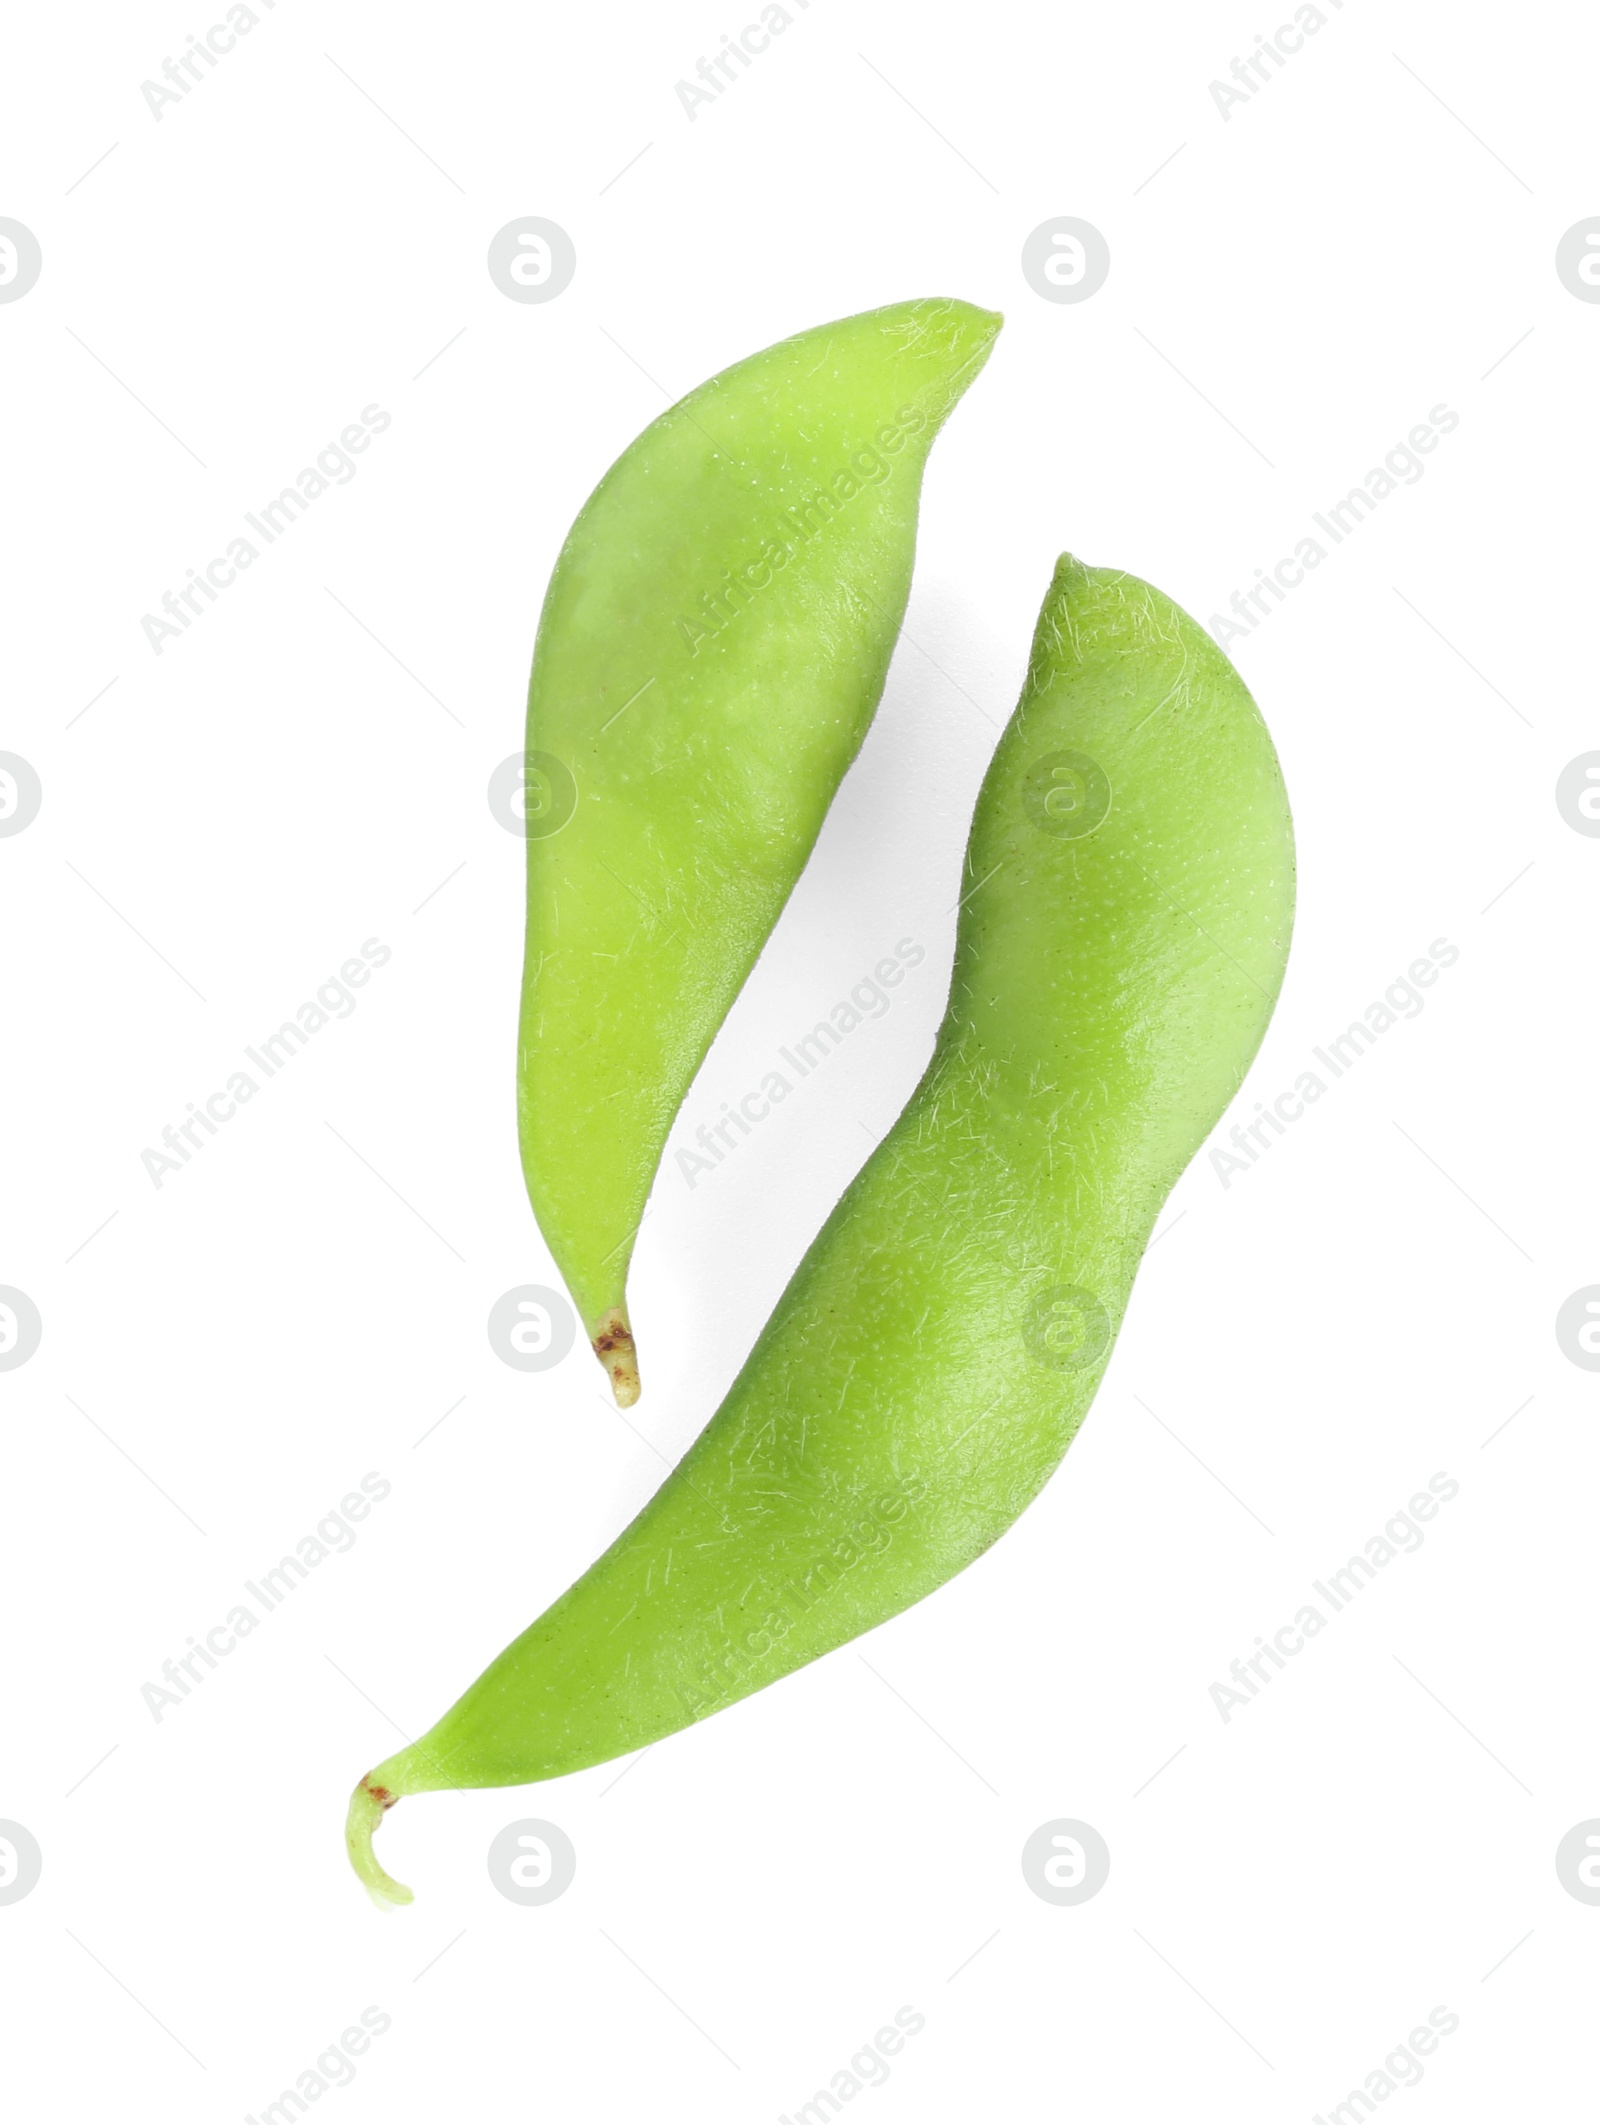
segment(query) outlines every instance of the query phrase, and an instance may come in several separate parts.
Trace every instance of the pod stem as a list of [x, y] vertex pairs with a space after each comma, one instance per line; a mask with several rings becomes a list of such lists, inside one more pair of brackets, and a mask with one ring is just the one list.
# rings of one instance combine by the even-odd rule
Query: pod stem
[[628, 1408], [639, 1400], [641, 1385], [634, 1337], [621, 1307], [611, 1307], [596, 1323], [592, 1337], [592, 1347], [610, 1378], [617, 1408]]
[[384, 1814], [399, 1798], [383, 1786], [372, 1782], [370, 1774], [354, 1789], [348, 1811], [345, 1838], [347, 1852], [354, 1870], [380, 1908], [408, 1905], [413, 1901], [413, 1892], [388, 1874], [377, 1859], [373, 1844], [374, 1834]]

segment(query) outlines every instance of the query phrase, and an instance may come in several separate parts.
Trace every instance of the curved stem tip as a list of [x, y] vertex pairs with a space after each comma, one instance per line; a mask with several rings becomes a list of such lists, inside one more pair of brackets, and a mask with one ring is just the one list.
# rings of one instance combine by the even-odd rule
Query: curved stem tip
[[345, 1839], [348, 1856], [356, 1873], [380, 1907], [409, 1905], [413, 1900], [413, 1891], [393, 1879], [377, 1860], [373, 1846], [374, 1833], [386, 1810], [394, 1805], [398, 1796], [364, 1778], [353, 1791], [347, 1817]]

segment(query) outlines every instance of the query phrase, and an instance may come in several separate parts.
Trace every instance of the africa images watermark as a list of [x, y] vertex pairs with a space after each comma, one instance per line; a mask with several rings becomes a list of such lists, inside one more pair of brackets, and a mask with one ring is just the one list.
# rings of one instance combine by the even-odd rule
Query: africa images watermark
[[392, 2025], [392, 2017], [378, 2005], [370, 2005], [361, 2011], [359, 2023], [345, 2028], [339, 2037], [306, 2069], [298, 2075], [295, 2090], [286, 2089], [258, 2114], [246, 2114], [245, 2125], [289, 2125], [305, 2114], [311, 2104], [333, 2088], [347, 2086], [357, 2075], [355, 2060], [369, 2050], [374, 2038], [384, 2035]]
[[[700, 106], [713, 104], [754, 60], [769, 49], [773, 38], [782, 34], [797, 18], [775, 0], [761, 11], [760, 20], [745, 25], [736, 38], [724, 33], [719, 51], [710, 59], [700, 56], [696, 69], [699, 84], [681, 79], [675, 85], [677, 96], [689, 122], [695, 122]], [[809, 8], [810, 0], [793, 0], [802, 13]]]
[[[351, 957], [317, 989], [315, 998], [301, 1005], [294, 1019], [283, 1022], [276, 1032], [243, 1051], [265, 1081], [274, 1076], [333, 1018], [349, 1018], [357, 1006], [352, 990], [362, 987], [392, 956], [390, 947], [371, 937], [360, 946], [359, 957]], [[261, 1088], [254, 1076], [240, 1068], [200, 1106], [190, 1100], [186, 1119], [163, 1129], [160, 1140], [165, 1149], [144, 1148], [140, 1159], [158, 1192], [168, 1174], [180, 1172], [184, 1166]]]
[[1460, 1483], [1442, 1470], [1430, 1477], [1427, 1489], [1411, 1496], [1406, 1507], [1391, 1514], [1382, 1531], [1368, 1540], [1360, 1554], [1352, 1555], [1342, 1567], [1311, 1583], [1325, 1607], [1308, 1601], [1268, 1640], [1258, 1635], [1254, 1652], [1230, 1664], [1230, 1682], [1212, 1682], [1208, 1693], [1224, 1724], [1249, 1703], [1327, 1626], [1332, 1616], [1347, 1607], [1399, 1554], [1419, 1551], [1425, 1540], [1421, 1525], [1436, 1518], [1441, 1507], [1459, 1496]]
[[[239, 38], [257, 27], [262, 18], [242, 0], [228, 9], [225, 22], [214, 24], [202, 39], [190, 33], [187, 50], [178, 58], [166, 57], [161, 68], [165, 83], [146, 79], [141, 85], [142, 93], [156, 123], [162, 121], [166, 106], [180, 103], [219, 61], [235, 49]], [[267, 13], [274, 9], [278, 0], [258, 0]]]
[[187, 1651], [163, 1663], [160, 1682], [144, 1682], [140, 1696], [158, 1725], [167, 1710], [177, 1707], [274, 1610], [292, 1595], [312, 1570], [336, 1552], [343, 1553], [354, 1547], [357, 1538], [354, 1526], [391, 1495], [392, 1482], [374, 1470], [363, 1476], [358, 1489], [346, 1494], [278, 1564], [243, 1584], [252, 1601], [235, 1603], [223, 1620], [206, 1631], [203, 1641], [190, 1634]]
[[346, 426], [296, 478], [258, 512], [244, 512], [244, 521], [262, 541], [262, 548], [240, 534], [200, 572], [190, 568], [186, 584], [178, 592], [166, 591], [161, 602], [165, 618], [146, 612], [140, 623], [155, 655], [160, 656], [168, 639], [177, 640], [207, 608], [201, 599], [211, 603], [259, 558], [263, 547], [274, 543], [332, 484], [349, 485], [359, 469], [354, 458], [369, 447], [372, 438], [392, 426], [392, 416], [374, 403], [363, 408], [358, 420]]
[[1258, 568], [1256, 584], [1247, 590], [1234, 592], [1229, 602], [1233, 618], [1214, 612], [1207, 622], [1208, 630], [1224, 649], [1252, 633], [1289, 592], [1302, 586], [1308, 574], [1329, 557], [1330, 547], [1339, 545], [1401, 486], [1417, 485], [1427, 470], [1422, 458], [1436, 449], [1441, 438], [1459, 426], [1461, 417], [1442, 402], [1388, 451], [1381, 465], [1373, 467], [1362, 482], [1324, 512], [1313, 512], [1312, 521], [1329, 540], [1329, 547], [1312, 535], [1304, 536], [1269, 572]]
[[1270, 1104], [1257, 1100], [1255, 1120], [1233, 1125], [1228, 1140], [1233, 1149], [1214, 1143], [1208, 1157], [1222, 1187], [1228, 1189], [1236, 1175], [1246, 1172], [1328, 1091], [1330, 1083], [1345, 1075], [1399, 1020], [1416, 1018], [1425, 1006], [1421, 991], [1434, 985], [1441, 972], [1458, 962], [1459, 949], [1441, 937], [1428, 946], [1428, 956], [1414, 960], [1404, 976], [1397, 976], [1359, 1019], [1353, 1020], [1342, 1033], [1310, 1051], [1327, 1072], [1327, 1081], [1313, 1069], [1305, 1070]]
[[869, 2087], [882, 2086], [892, 2071], [886, 2060], [903, 2050], [907, 2038], [919, 2034], [926, 2025], [926, 2016], [908, 2004], [895, 2011], [892, 2025], [886, 2025], [848, 2061], [848, 2065], [832, 2075], [828, 2089], [820, 2089], [793, 2113], [780, 2116], [779, 2125], [827, 2125], [828, 2120], [838, 2115], [844, 2104]]
[[802, 544], [814, 539], [839, 512], [868, 488], [879, 486], [894, 470], [890, 460], [904, 448], [907, 439], [922, 432], [928, 419], [919, 407], [908, 405], [897, 409], [894, 420], [878, 428], [873, 445], [856, 450], [846, 467], [820, 482], [783, 512], [771, 535], [763, 541], [758, 554], [735, 569], [724, 570], [721, 588], [700, 596], [698, 617], [679, 616], [674, 625], [691, 656], [698, 655], [701, 644], [721, 633], [792, 560]]
[[1441, 2004], [1430, 2011], [1426, 2024], [1412, 2028], [1406, 2040], [1395, 2047], [1378, 2068], [1366, 2075], [1363, 2090], [1353, 2090], [1326, 2114], [1315, 2114], [1311, 2125], [1360, 2125], [1372, 2115], [1378, 2104], [1400, 2088], [1418, 2085], [1426, 2071], [1421, 2061], [1439, 2048], [1440, 2038], [1452, 2035], [1461, 2026], [1458, 2014]]
[[[1330, 18], [1315, 4], [1299, 6], [1292, 22], [1284, 23], [1270, 37], [1257, 33], [1255, 50], [1243, 58], [1234, 56], [1230, 70], [1232, 81], [1213, 80], [1209, 86], [1212, 99], [1225, 123], [1231, 119], [1233, 106], [1247, 103], [1305, 46], [1306, 40], [1328, 25]], [[1346, 0], [1328, 0], [1337, 13]]]
[[700, 1150], [680, 1147], [675, 1153], [678, 1169], [691, 1190], [702, 1174], [711, 1172], [780, 1103], [865, 1021], [882, 1017], [893, 1001], [887, 991], [899, 986], [907, 971], [922, 965], [926, 955], [922, 946], [907, 938], [898, 942], [893, 956], [880, 960], [871, 974], [858, 981], [827, 1017], [819, 1020], [807, 1034], [776, 1052], [794, 1074], [794, 1082], [779, 1069], [769, 1070], [758, 1086], [733, 1103], [723, 1102], [721, 1119], [698, 1129], [694, 1139]]
[[732, 1702], [752, 1686], [759, 1664], [784, 1641], [797, 1623], [837, 1593], [846, 1576], [870, 1556], [880, 1555], [892, 1544], [895, 1530], [927, 1493], [928, 1485], [915, 1476], [865, 1504], [853, 1526], [831, 1538], [776, 1586], [764, 1578], [754, 1579], [741, 1597], [740, 1614], [749, 1627], [731, 1631], [720, 1644], [704, 1642], [692, 1650], [686, 1647], [677, 1671], [676, 1689], [694, 1719]]

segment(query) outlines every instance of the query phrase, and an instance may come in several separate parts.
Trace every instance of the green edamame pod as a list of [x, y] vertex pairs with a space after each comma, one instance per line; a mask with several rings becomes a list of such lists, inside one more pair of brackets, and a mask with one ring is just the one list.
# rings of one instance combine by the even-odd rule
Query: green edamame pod
[[987, 357], [1001, 319], [957, 300], [903, 302], [804, 333], [729, 368], [663, 414], [623, 453], [578, 515], [556, 565], [540, 619], [529, 694], [528, 928], [519, 1043], [519, 1132], [526, 1185], [542, 1231], [622, 1406], [637, 1399], [639, 1378], [624, 1289], [634, 1239], [676, 1110], [806, 861], [842, 775], [858, 750], [880, 697], [909, 592], [923, 463], [937, 430]]
[[1213, 640], [1165, 596], [1132, 577], [1062, 559], [1044, 605], [1023, 695], [986, 775], [971, 832], [950, 1004], [927, 1074], [808, 1252], [723, 1405], [663, 1487], [599, 1561], [495, 1661], [427, 1735], [373, 1770], [352, 1797], [348, 1842], [357, 1870], [378, 1893], [405, 1898], [374, 1860], [370, 1836], [383, 1808], [409, 1792], [533, 1782], [583, 1768], [662, 1738], [872, 1628], [946, 1582], [1011, 1525], [1061, 1459], [1095, 1394], [1158, 1208], [1238, 1087], [1266, 1027], [1284, 972], [1292, 916], [1293, 846], [1287, 801], [1270, 738], [1243, 684]]

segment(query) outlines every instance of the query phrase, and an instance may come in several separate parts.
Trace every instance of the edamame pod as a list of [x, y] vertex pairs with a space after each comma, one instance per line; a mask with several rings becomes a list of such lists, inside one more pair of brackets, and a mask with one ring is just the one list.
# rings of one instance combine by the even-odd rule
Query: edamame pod
[[1270, 738], [1243, 684], [1213, 640], [1164, 595], [1130, 576], [1061, 560], [1040, 618], [1025, 688], [982, 786], [969, 845], [950, 1004], [925, 1078], [815, 1240], [717, 1414], [661, 1489], [600, 1560], [495, 1660], [427, 1735], [373, 1770], [353, 1795], [347, 1841], [358, 1872], [377, 1893], [406, 1900], [374, 1859], [371, 1833], [385, 1806], [411, 1792], [528, 1783], [575, 1771], [658, 1740], [869, 1630], [943, 1584], [1005, 1532], [1057, 1466], [1096, 1392], [1159, 1206], [1238, 1088], [1267, 1024], [1284, 972], [1293, 908], [1293, 846], [1287, 801]]
[[986, 358], [1002, 320], [958, 300], [903, 302], [804, 333], [731, 367], [664, 413], [624, 452], [577, 516], [552, 575], [538, 628], [528, 708], [528, 922], [519, 1043], [519, 1138], [528, 1193], [542, 1231], [623, 1407], [640, 1386], [624, 1288], [634, 1239], [673, 1119], [697, 1069], [783, 907], [880, 698], [910, 585], [922, 471], [933, 437]]

